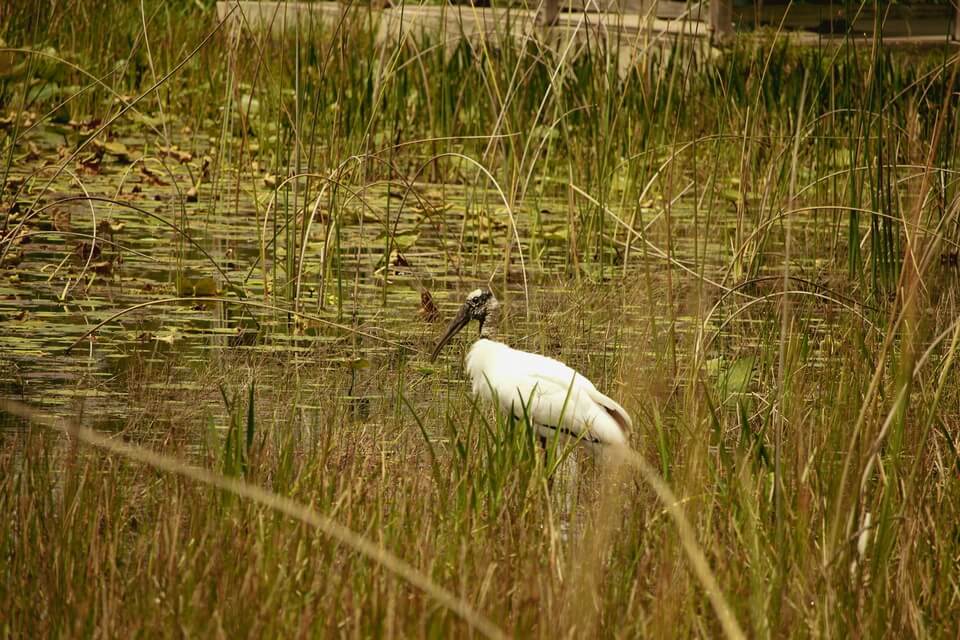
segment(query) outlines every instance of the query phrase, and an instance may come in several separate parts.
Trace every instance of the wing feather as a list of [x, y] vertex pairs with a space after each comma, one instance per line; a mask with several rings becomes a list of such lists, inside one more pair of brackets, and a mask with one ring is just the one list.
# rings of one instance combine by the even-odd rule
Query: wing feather
[[[541, 357], [545, 360], [549, 360], [553, 364], [558, 365], [554, 371], [534, 371], [530, 374], [539, 380], [557, 387], [562, 387], [565, 394], [570, 389], [571, 379], [575, 380], [574, 387], [585, 394], [593, 401], [602, 406], [611, 417], [625, 433], [632, 429], [632, 420], [624, 408], [610, 397], [597, 390], [591, 381], [566, 365], [550, 358]], [[561, 367], [564, 375], [558, 375]]]
[[598, 390], [594, 387], [591, 394], [592, 399], [603, 407], [611, 416], [625, 433], [633, 428], [633, 426], [631, 418], [624, 408], [618, 403]]
[[534, 423], [555, 428], [576, 436], [582, 435], [601, 443], [622, 443], [626, 441], [626, 432], [632, 423], [626, 411], [617, 403], [597, 390], [589, 380], [571, 368], [554, 359], [513, 349], [502, 344], [489, 341], [479, 341], [468, 356], [467, 367], [474, 382], [474, 391], [492, 401], [495, 394], [503, 409], [521, 418], [526, 414]]

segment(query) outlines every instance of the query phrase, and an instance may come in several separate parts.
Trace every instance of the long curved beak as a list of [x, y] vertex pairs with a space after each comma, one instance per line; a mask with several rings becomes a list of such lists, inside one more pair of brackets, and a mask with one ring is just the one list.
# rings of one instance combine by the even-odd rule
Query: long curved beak
[[435, 360], [444, 346], [461, 330], [469, 323], [470, 319], [468, 305], [463, 305], [454, 319], [448, 325], [443, 335], [440, 339], [430, 357], [431, 362]]

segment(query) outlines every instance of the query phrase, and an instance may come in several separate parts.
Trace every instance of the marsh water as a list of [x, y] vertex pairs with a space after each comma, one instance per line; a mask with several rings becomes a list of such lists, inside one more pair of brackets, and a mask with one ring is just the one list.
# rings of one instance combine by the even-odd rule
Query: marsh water
[[[772, 307], [765, 302], [731, 320], [704, 312], [722, 298], [730, 305], [756, 299], [751, 289], [729, 290], [742, 275], [732, 270], [734, 247], [746, 244], [736, 197], [718, 189], [722, 218], [705, 221], [689, 179], [672, 194], [634, 203], [608, 196], [596, 246], [574, 251], [578, 218], [591, 202], [560, 186], [511, 207], [485, 174], [465, 165], [455, 180], [385, 179], [347, 171], [337, 182], [303, 178], [285, 181], [252, 161], [217, 157], [217, 137], [181, 132], [167, 148], [143, 127], [70, 158], [67, 144], [88, 132], [93, 124], [40, 125], [25, 135], [12, 165], [6, 197], [14, 203], [7, 220], [0, 292], [0, 394], [107, 428], [122, 423], [133, 409], [125, 399], [136, 373], [150, 367], [166, 369], [164, 388], [172, 403], [198, 401], [187, 392], [207, 365], [225, 354], [224, 364], [255, 354], [275, 363], [273, 375], [302, 364], [351, 376], [350, 392], [373, 418], [396, 398], [379, 372], [397, 358], [405, 358], [420, 376], [439, 372], [424, 355], [467, 291], [489, 282], [508, 308], [504, 339], [514, 344], [556, 355], [563, 340], [563, 357], [574, 365], [605, 356], [634, 331], [650, 331], [651, 319], [675, 317], [669, 328], [678, 342], [705, 330], [737, 331], [738, 323], [762, 320]], [[829, 234], [830, 226], [813, 216], [794, 222], [798, 238]], [[579, 288], [594, 291], [594, 299], [620, 302], [570, 308], [561, 301]], [[561, 336], [551, 329], [555, 313], [577, 314], [578, 334]], [[624, 303], [620, 292], [630, 285], [646, 287], [645, 304]], [[721, 339], [710, 350], [717, 363], [734, 362], [744, 346], [726, 354]], [[824, 278], [816, 261], [793, 260], [811, 281]], [[830, 309], [804, 327], [808, 332], [829, 321]], [[762, 262], [752, 275], [778, 274], [776, 259], [769, 269]], [[651, 367], [665, 362], [664, 353], [651, 353]], [[264, 371], [257, 386], [270, 385], [271, 371]], [[218, 406], [221, 397], [201, 399]]]

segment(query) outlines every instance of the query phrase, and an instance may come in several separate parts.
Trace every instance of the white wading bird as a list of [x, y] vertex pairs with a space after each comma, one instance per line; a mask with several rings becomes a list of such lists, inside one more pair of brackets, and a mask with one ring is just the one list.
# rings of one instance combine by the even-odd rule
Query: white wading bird
[[627, 445], [627, 430], [633, 426], [630, 417], [618, 403], [597, 390], [587, 378], [555, 359], [514, 349], [494, 339], [500, 314], [499, 302], [490, 290], [478, 289], [470, 293], [457, 315], [448, 326], [431, 356], [433, 361], [445, 345], [473, 319], [479, 321], [479, 337], [470, 349], [466, 359], [466, 368], [471, 378], [473, 393], [500, 406], [507, 416], [511, 414], [522, 420], [526, 416], [536, 429], [542, 445], [559, 434], [565, 439], [571, 438], [599, 447], [603, 445]]

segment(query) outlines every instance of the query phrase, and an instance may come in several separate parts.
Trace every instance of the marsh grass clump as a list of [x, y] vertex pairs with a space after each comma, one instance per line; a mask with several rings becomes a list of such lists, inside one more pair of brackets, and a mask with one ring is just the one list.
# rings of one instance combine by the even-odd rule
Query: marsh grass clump
[[[420, 36], [376, 31], [365, 7], [279, 35], [219, 23], [209, 2], [77, 2], [0, 11], [0, 152], [4, 161], [0, 238], [0, 538], [0, 630], [12, 636], [317, 636], [692, 636], [919, 635], [950, 638], [955, 631], [960, 481], [957, 349], [957, 59], [950, 49], [906, 50], [853, 40], [807, 49], [778, 36], [741, 39], [722, 52], [685, 38], [632, 49], [584, 36], [571, 42], [512, 37], [502, 29], [465, 39], [450, 29]], [[631, 445], [644, 462], [616, 479], [584, 451], [541, 453], [525, 423], [494, 414], [469, 396], [456, 344], [433, 366], [425, 358], [456, 300], [479, 283], [494, 287], [505, 308], [504, 336], [513, 346], [560, 358], [609, 391], [635, 418]]]

